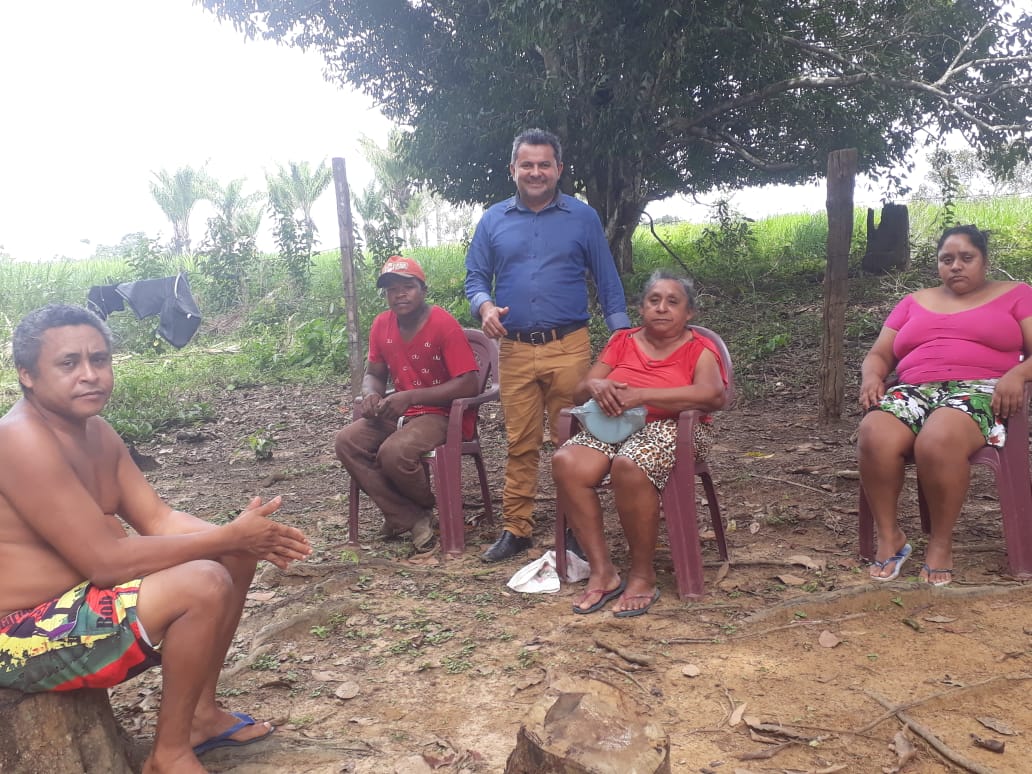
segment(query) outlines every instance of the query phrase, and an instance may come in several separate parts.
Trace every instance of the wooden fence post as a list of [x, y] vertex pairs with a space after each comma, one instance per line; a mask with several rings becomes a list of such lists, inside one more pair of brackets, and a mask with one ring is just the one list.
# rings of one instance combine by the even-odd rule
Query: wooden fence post
[[829, 154], [826, 207], [828, 216], [827, 262], [825, 277], [822, 322], [821, 353], [819, 372], [819, 402], [818, 425], [825, 426], [841, 418], [844, 394], [844, 353], [843, 344], [848, 287], [847, 282], [849, 253], [853, 227], [853, 195], [859, 155], [855, 148], [837, 150]]
[[363, 372], [363, 352], [358, 310], [358, 300], [354, 259], [354, 234], [349, 189], [347, 181], [345, 160], [340, 157], [333, 157], [332, 164], [336, 196], [340, 242], [340, 255], [347, 325], [349, 353], [351, 392], [354, 399], [360, 395]]

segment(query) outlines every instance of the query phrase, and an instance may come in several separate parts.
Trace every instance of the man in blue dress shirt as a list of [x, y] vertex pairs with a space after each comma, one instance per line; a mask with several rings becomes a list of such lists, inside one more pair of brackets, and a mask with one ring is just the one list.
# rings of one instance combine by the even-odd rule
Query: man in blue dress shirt
[[518, 194], [489, 208], [480, 220], [467, 255], [465, 290], [474, 316], [480, 318], [484, 334], [500, 340], [500, 389], [508, 442], [508, 454], [503, 493], [504, 526], [500, 538], [480, 557], [486, 562], [497, 562], [527, 550], [532, 545], [533, 515], [545, 410], [549, 414], [553, 445], [556, 441], [556, 420], [561, 409], [572, 405], [573, 389], [589, 367], [591, 355], [587, 326], [589, 319], [586, 274], [591, 272], [609, 330], [630, 327], [625, 294], [597, 213], [586, 204], [557, 190], [563, 167], [559, 140], [554, 134], [533, 128], [515, 137], [509, 169]]

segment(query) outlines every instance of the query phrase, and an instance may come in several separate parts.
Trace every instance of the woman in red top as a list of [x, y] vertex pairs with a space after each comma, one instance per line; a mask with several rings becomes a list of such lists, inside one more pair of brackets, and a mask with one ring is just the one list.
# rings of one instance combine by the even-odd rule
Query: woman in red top
[[[726, 379], [716, 347], [707, 338], [695, 335], [687, 326], [696, 309], [692, 281], [659, 270], [652, 275], [644, 288], [640, 309], [643, 326], [616, 332], [576, 390], [575, 401], [593, 398], [607, 415], [617, 416], [634, 407], [645, 406], [648, 413], [646, 426], [616, 445], [600, 441], [585, 430], [573, 437], [555, 453], [552, 463], [553, 476], [571, 527], [592, 568], [585, 592], [573, 606], [574, 613], [592, 613], [619, 596], [613, 612], [620, 618], [644, 614], [658, 598], [653, 561], [658, 533], [660, 493], [674, 464], [678, 414], [685, 409], [716, 410], [724, 406]], [[601, 505], [595, 489], [607, 475], [611, 476], [616, 507], [629, 546], [631, 566], [624, 580], [612, 561], [604, 535]], [[697, 449], [708, 445], [708, 425], [697, 434]]]

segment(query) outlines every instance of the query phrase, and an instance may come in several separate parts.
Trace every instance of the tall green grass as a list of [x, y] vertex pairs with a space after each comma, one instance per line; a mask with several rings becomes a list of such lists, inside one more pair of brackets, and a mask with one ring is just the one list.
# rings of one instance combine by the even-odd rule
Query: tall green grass
[[[279, 380], [343, 379], [349, 364], [339, 251], [328, 249], [313, 257], [310, 289], [302, 299], [293, 294], [277, 256], [261, 255], [247, 276], [248, 304], [207, 319], [195, 340], [179, 353], [154, 338], [155, 318], [137, 322], [129, 311], [108, 319], [121, 345], [116, 392], [106, 413], [125, 436], [139, 439], [162, 427], [205, 419], [210, 391]], [[814, 350], [819, 330], [827, 225], [825, 213], [782, 215], [752, 222], [732, 213], [721, 223], [677, 223], [638, 228], [633, 238], [635, 272], [624, 278], [625, 289], [632, 300], [654, 268], [687, 268], [700, 290], [700, 322], [719, 330], [732, 348], [744, 394], [763, 394], [766, 381], [779, 378], [770, 363]], [[0, 401], [2, 412], [20, 395], [7, 346], [14, 325], [27, 311], [49, 302], [83, 303], [89, 286], [135, 279], [129, 263], [115, 259], [21, 263], [0, 257]], [[885, 314], [882, 307], [912, 289], [934, 283], [934, 248], [944, 220], [941, 206], [921, 202], [910, 205], [912, 268], [885, 278], [862, 276], [858, 267], [865, 248], [866, 210], [856, 210], [851, 248], [850, 306], [847, 312], [847, 339], [858, 346], [877, 333]], [[991, 261], [1000, 271], [1019, 280], [1032, 280], [1032, 199], [1013, 197], [956, 203], [955, 219], [990, 230]], [[425, 267], [430, 287], [429, 299], [452, 313], [465, 325], [474, 325], [464, 294], [464, 249], [458, 245], [405, 249]], [[358, 265], [359, 320], [364, 331], [386, 304], [375, 286], [379, 265]], [[210, 282], [194, 269], [190, 280], [203, 312]], [[592, 325], [593, 342], [599, 346], [608, 335], [598, 318]], [[189, 257], [178, 263], [196, 269]]]

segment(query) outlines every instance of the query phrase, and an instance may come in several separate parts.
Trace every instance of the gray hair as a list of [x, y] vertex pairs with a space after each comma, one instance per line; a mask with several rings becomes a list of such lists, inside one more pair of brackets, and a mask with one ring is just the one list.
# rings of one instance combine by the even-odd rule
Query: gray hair
[[37, 372], [38, 363], [44, 332], [54, 328], [69, 326], [88, 325], [94, 328], [102, 335], [109, 350], [113, 347], [111, 330], [94, 312], [79, 306], [64, 304], [50, 304], [28, 313], [19, 323], [15, 329], [12, 338], [12, 352], [14, 364], [17, 369], [24, 369], [34, 376]]
[[697, 310], [697, 295], [694, 286], [693, 280], [689, 277], [678, 275], [665, 269], [656, 269], [647, 280], [641, 293], [639, 304], [643, 303], [645, 298], [657, 283], [661, 281], [668, 280], [672, 281], [680, 285], [686, 296], [689, 310], [693, 312]]
[[562, 162], [562, 151], [559, 139], [555, 134], [538, 128], [532, 128], [522, 132], [515, 137], [513, 142], [510, 163], [515, 164], [519, 148], [523, 145], [550, 145], [554, 152], [555, 160], [557, 164]]

